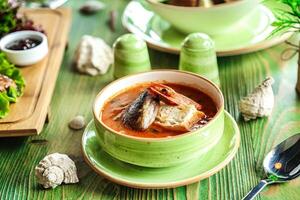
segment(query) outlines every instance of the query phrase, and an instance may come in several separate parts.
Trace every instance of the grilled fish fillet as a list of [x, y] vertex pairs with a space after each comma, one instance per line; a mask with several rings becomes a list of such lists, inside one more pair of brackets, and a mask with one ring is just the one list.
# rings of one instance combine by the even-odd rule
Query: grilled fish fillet
[[158, 111], [158, 113], [154, 122], [154, 124], [158, 125], [164, 128], [169, 130], [180, 131], [190, 131], [190, 130], [199, 120], [205, 116], [206, 115], [202, 112], [196, 109], [194, 105], [181, 105], [177, 106], [161, 105]]
[[122, 118], [122, 122], [125, 126], [134, 130], [144, 130], [148, 128], [154, 121], [157, 114], [159, 105], [159, 101], [157, 97], [152, 95], [146, 90], [147, 91], [142, 92], [127, 108], [123, 114]]

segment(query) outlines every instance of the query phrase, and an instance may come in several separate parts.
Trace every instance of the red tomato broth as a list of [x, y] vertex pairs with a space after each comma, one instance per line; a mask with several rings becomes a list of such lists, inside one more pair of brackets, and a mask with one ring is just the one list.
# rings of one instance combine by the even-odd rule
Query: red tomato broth
[[[151, 125], [147, 130], [143, 131], [139, 131], [133, 130], [124, 126], [120, 120], [114, 120], [114, 117], [120, 112], [116, 112], [117, 108], [123, 107], [129, 104], [137, 98], [141, 92], [145, 90], [152, 83], [142, 83], [126, 89], [117, 94], [107, 101], [104, 105], [101, 112], [101, 119], [103, 123], [109, 127], [117, 132], [128, 135], [137, 137], [148, 138], [160, 138], [174, 136], [182, 134], [187, 132], [177, 132], [170, 130], [163, 129], [162, 127]], [[190, 98], [198, 103], [202, 105], [201, 111], [205, 113], [207, 117], [203, 120], [198, 121], [199, 127], [203, 126], [211, 120], [215, 116], [217, 112], [217, 108], [213, 100], [209, 96], [197, 89], [184, 85], [172, 83], [162, 83], [174, 89], [177, 92], [182, 94]]]

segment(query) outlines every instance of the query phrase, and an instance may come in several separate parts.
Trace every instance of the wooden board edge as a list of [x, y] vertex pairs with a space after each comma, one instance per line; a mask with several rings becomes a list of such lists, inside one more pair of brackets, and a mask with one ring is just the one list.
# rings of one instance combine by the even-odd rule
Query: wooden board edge
[[[43, 87], [41, 91], [41, 95], [48, 95], [51, 97], [47, 98], [47, 107], [42, 105], [41, 106], [39, 100], [37, 103], [37, 108], [32, 117], [33, 118], [36, 116], [40, 115], [39, 120], [36, 127], [37, 131], [37, 134], [40, 134], [44, 126], [47, 116], [48, 111], [52, 98], [55, 88], [57, 79], [63, 60], [65, 48], [68, 42], [68, 36], [70, 31], [72, 18], [71, 17], [72, 13], [71, 9], [67, 8], [59, 8], [61, 9], [56, 9], [64, 16], [63, 18], [64, 20], [62, 24], [61, 29], [63, 29], [66, 31], [59, 31], [65, 33], [64, 35], [60, 35], [60, 42], [64, 43], [64, 48], [61, 49], [62, 53], [61, 51], [59, 58], [56, 57], [56, 60], [59, 60], [59, 64], [58, 69], [55, 74], [52, 75], [56, 77], [54, 82], [46, 78], [43, 84], [44, 85], [48, 85], [46, 86], [52, 85], [51, 91], [48, 90]], [[43, 111], [40, 113], [38, 108], [41, 108]]]
[[14, 132], [9, 131], [9, 132], [1, 130], [0, 131], [0, 138], [13, 137], [20, 137], [31, 136], [36, 135], [38, 134], [37, 129], [24, 129], [20, 130], [14, 130]]

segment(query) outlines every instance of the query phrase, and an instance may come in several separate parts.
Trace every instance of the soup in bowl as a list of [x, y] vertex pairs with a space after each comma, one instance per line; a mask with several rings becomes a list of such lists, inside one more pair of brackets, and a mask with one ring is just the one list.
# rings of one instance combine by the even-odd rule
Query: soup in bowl
[[198, 75], [190, 73], [173, 70], [157, 70], [129, 76], [120, 79], [113, 82], [104, 88], [97, 96], [93, 107], [94, 119], [99, 143], [106, 152], [112, 156], [122, 161], [133, 164], [146, 167], [167, 167], [177, 165], [191, 160], [200, 156], [216, 145], [222, 136], [224, 127], [224, 103], [223, 96], [219, 88], [212, 82]]

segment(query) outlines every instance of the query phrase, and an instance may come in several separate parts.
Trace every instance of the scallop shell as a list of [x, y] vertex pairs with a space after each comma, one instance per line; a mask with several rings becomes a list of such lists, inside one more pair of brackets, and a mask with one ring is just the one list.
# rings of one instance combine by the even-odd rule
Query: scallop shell
[[255, 88], [253, 92], [246, 97], [243, 98], [239, 103], [239, 109], [243, 116], [245, 121], [248, 121], [252, 119], [256, 119], [257, 117], [261, 117], [268, 116], [271, 114], [274, 104], [274, 94], [272, 88], [272, 84], [274, 83], [274, 79], [271, 77], [267, 77], [261, 84]]
[[84, 35], [81, 39], [81, 40], [76, 50], [75, 55], [75, 59], [76, 67], [79, 72], [87, 74], [93, 76], [100, 74], [105, 74], [108, 70], [110, 66], [113, 62], [113, 52], [111, 47], [109, 46], [100, 38], [95, 37], [87, 35]]
[[42, 185], [45, 188], [54, 188], [63, 183], [67, 184], [71, 183], [75, 183], [79, 182], [79, 180], [77, 176], [75, 163], [70, 159], [67, 155], [58, 153], [55, 153], [48, 155], [43, 159], [38, 164], [35, 169], [35, 174], [37, 178], [38, 183]]

